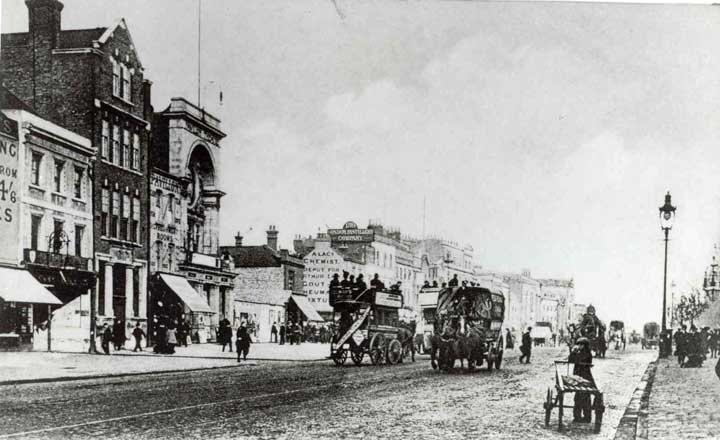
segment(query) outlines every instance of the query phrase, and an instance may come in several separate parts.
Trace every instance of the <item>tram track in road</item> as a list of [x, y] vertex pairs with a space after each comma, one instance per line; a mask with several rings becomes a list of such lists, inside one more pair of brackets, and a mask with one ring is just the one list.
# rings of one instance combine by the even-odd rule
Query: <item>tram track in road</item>
[[[380, 384], [390, 380], [405, 380], [424, 375], [430, 365], [423, 363], [378, 367], [369, 365], [337, 367], [329, 363], [318, 367], [300, 366], [295, 370], [252, 369], [226, 376], [214, 374], [209, 378], [193, 373], [185, 390], [175, 401], [186, 400], [187, 395], [193, 395], [192, 404], [153, 410], [147, 410], [152, 406], [156, 407], [157, 399], [122, 409], [135, 411], [112, 417], [103, 417], [103, 405], [98, 399], [116, 398], [121, 401], [137, 396], [137, 390], [133, 385], [142, 386], [142, 392], [151, 395], [162, 395], [177, 390], [177, 380], [183, 377], [182, 373], [158, 374], [162, 381], [156, 384], [147, 376], [141, 380], [111, 380], [107, 382], [93, 380], [88, 383], [75, 382], [68, 386], [58, 386], [52, 387], [69, 393], [59, 392], [51, 396], [39, 396], [31, 400], [35, 412], [52, 413], [68, 406], [77, 408], [76, 417], [69, 417], [71, 423], [59, 423], [55, 420], [39, 423], [35, 428], [0, 434], [0, 438], [13, 438], [56, 433], [107, 424], [124, 424], [135, 419], [146, 418], [192, 410], [208, 410], [217, 406], [254, 402], [260, 404], [293, 395], [300, 399], [305, 395], [312, 396], [320, 391], [335, 388], [339, 390], [357, 388], [366, 384], [369, 375], [374, 383]], [[238, 383], [244, 384], [240, 387], [241, 397], [224, 399], [238, 389]], [[15, 410], [26, 415], [27, 408], [16, 406]], [[297, 388], [288, 385], [304, 381], [305, 385]], [[74, 392], [88, 392], [92, 395], [74, 396]], [[210, 402], [197, 402], [206, 399], [219, 398]], [[98, 410], [91, 409], [100, 402]]]

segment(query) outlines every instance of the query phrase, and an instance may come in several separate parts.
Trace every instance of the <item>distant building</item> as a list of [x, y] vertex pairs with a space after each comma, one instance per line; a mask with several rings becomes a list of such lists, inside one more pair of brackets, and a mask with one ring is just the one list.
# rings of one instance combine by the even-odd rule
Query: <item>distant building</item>
[[572, 279], [537, 279], [541, 286], [540, 292], [541, 302], [541, 313], [542, 321], [551, 322], [553, 332], [562, 338], [567, 332], [567, 327], [569, 323], [573, 322], [572, 309], [572, 305], [575, 299], [574, 284]]
[[242, 241], [243, 237], [238, 234], [234, 246], [221, 246], [221, 252], [233, 259], [235, 275], [233, 320], [236, 327], [243, 321], [249, 324], [260, 342], [270, 341], [270, 330], [273, 323], [298, 323], [303, 325], [307, 322], [323, 322], [322, 318], [308, 300], [303, 288], [304, 268], [303, 259], [285, 249], [278, 250], [278, 232], [274, 225], [267, 229], [267, 244], [252, 246], [243, 245]]

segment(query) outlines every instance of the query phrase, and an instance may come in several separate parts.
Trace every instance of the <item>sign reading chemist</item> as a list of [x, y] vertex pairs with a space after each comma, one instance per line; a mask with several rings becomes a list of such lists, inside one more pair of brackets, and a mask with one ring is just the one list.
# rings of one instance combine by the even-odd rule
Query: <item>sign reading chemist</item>
[[[18, 170], [19, 164], [18, 125], [16, 121], [8, 118], [0, 111], [0, 243], [8, 244], [17, 242], [19, 236], [18, 199]], [[0, 263], [18, 264], [17, 246], [8, 245], [0, 247]]]
[[343, 229], [329, 229], [327, 233], [330, 237], [333, 243], [345, 243], [368, 244], [374, 242], [374, 230], [370, 229], [359, 229], [357, 225], [354, 222], [350, 221], [344, 224]]

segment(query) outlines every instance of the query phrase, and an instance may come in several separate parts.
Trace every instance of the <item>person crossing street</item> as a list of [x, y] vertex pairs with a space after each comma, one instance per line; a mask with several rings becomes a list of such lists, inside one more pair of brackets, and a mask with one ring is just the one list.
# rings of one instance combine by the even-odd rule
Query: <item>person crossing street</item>
[[526, 332], [523, 333], [522, 338], [520, 349], [522, 354], [519, 359], [520, 363], [523, 363], [523, 359], [526, 359], [525, 363], [528, 364], [530, 363], [531, 352], [532, 348], [532, 339], [530, 334], [532, 327], [528, 327]]

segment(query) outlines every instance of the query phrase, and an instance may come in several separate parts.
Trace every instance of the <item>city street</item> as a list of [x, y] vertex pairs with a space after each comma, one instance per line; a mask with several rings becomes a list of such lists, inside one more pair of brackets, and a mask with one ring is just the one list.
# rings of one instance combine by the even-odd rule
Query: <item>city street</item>
[[[566, 353], [564, 348], [541, 348], [535, 350], [531, 365], [519, 365], [516, 350], [508, 353], [502, 370], [489, 372], [484, 369], [472, 374], [458, 372], [449, 374], [432, 371], [426, 356], [419, 356], [417, 362], [385, 367], [374, 367], [370, 365], [336, 367], [329, 361], [297, 363], [264, 362], [259, 365], [225, 369], [3, 387], [0, 399], [2, 438], [81, 438], [106, 436], [112, 438], [242, 438], [389, 438], [412, 435], [416, 438], [466, 438], [469, 434], [501, 439], [532, 438], [612, 438], [617, 424], [647, 364], [658, 353], [631, 348], [624, 352], [609, 351], [607, 359], [595, 360], [595, 380], [605, 392], [607, 408], [601, 435], [592, 434], [591, 426], [570, 424], [566, 433], [558, 433], [555, 427], [544, 428], [542, 404], [547, 387], [553, 384], [553, 361]], [[552, 420], [556, 423], [558, 414], [555, 410]]]

